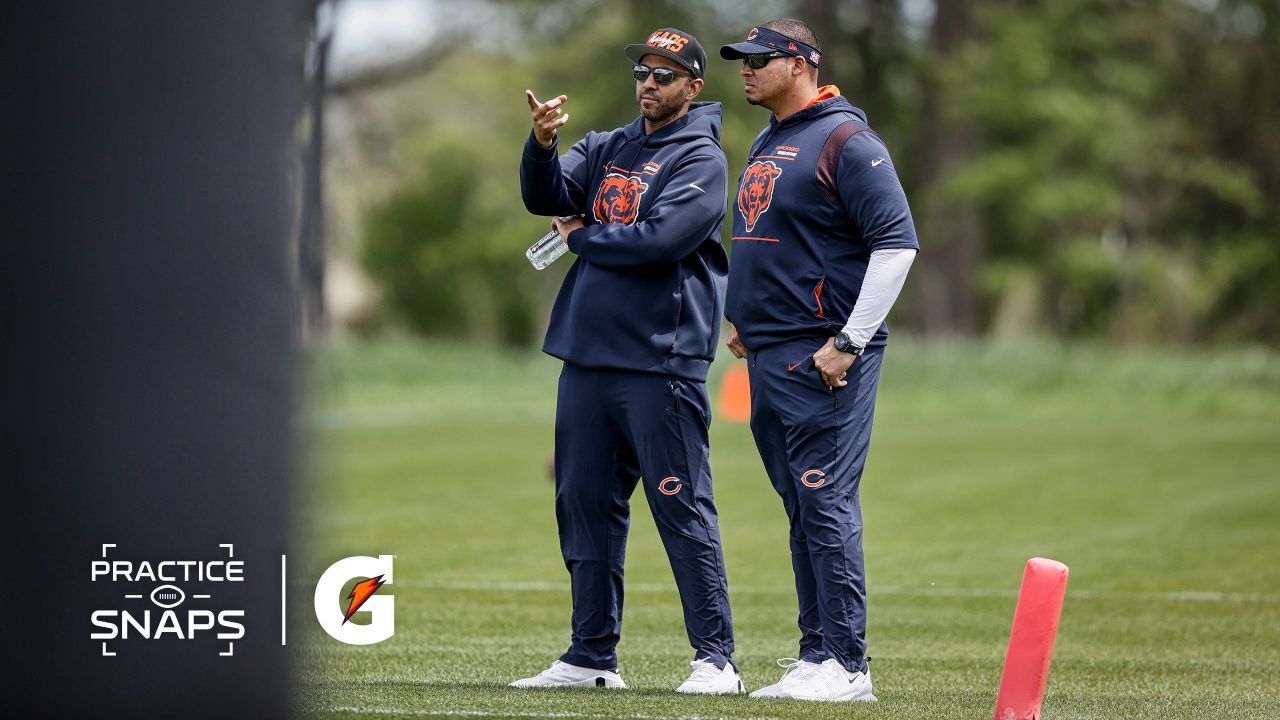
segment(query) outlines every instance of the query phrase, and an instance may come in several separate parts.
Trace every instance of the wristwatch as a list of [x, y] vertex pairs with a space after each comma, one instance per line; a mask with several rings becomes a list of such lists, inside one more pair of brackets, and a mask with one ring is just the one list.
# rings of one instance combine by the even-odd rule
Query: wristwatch
[[835, 337], [834, 346], [836, 350], [849, 353], [859, 358], [864, 352], [866, 346], [859, 346], [855, 344], [848, 334], [842, 331]]

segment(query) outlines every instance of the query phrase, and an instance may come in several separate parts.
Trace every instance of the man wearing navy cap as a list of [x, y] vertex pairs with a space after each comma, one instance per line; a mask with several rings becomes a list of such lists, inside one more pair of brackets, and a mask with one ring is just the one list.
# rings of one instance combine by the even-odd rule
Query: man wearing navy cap
[[731, 352], [748, 360], [752, 406], [751, 429], [768, 475], [788, 515], [801, 630], [798, 660], [789, 659], [783, 679], [751, 696], [836, 701], [875, 701], [866, 656], [866, 603], [859, 485], [869, 445], [877, 385], [888, 332], [884, 320], [902, 287], [918, 246], [909, 208], [885, 144], [867, 125], [865, 114], [847, 101], [833, 84], [818, 88], [819, 45], [810, 27], [797, 20], [778, 20], [750, 30], [744, 42], [722, 46], [721, 57], [740, 61], [746, 99], [771, 111], [768, 126], [756, 137], [739, 183], [733, 216], [733, 251], [726, 304]]
[[561, 157], [557, 151], [557, 130], [568, 121], [564, 94], [543, 103], [527, 90], [533, 128], [526, 142], [520, 168], [522, 196], [528, 211], [543, 216], [578, 216], [554, 223], [576, 257], [555, 301], [543, 350], [564, 361], [558, 392], [555, 433], [556, 516], [563, 559], [570, 574], [573, 605], [571, 644], [566, 652], [542, 674], [513, 682], [512, 687], [627, 687], [618, 672], [617, 644], [620, 638], [623, 602], [623, 566], [631, 496], [640, 477], [679, 589], [688, 639], [695, 650], [692, 673], [676, 691], [701, 694], [741, 693], [744, 689], [731, 655], [735, 645], [709, 462], [708, 435], [710, 408], [704, 381], [717, 344], [728, 261], [719, 236], [725, 213], [727, 162], [719, 144], [721, 103], [694, 102], [703, 85], [707, 57], [695, 37], [674, 27], [652, 32], [646, 42], [625, 46], [641, 116], [625, 127], [604, 133], [590, 132]]

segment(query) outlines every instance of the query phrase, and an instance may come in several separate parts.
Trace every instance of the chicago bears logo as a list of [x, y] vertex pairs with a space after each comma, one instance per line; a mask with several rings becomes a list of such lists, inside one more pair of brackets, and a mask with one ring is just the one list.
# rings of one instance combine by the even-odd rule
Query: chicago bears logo
[[658, 486], [659, 491], [666, 495], [674, 495], [678, 493], [683, 486], [679, 478], [672, 476], [663, 479]]
[[[826, 481], [825, 474], [822, 470], [812, 469], [802, 474], [801, 479], [801, 483], [807, 487], [816, 488], [824, 485]], [[811, 480], [810, 478], [816, 478]]]
[[632, 224], [637, 217], [640, 198], [647, 190], [649, 186], [637, 178], [614, 173], [606, 175], [600, 186], [592, 208], [596, 219], [599, 223], [609, 223]]
[[677, 53], [684, 49], [685, 45], [688, 43], [688, 39], [675, 33], [667, 31], [655, 31], [649, 38], [647, 42], [647, 46], [658, 47], [663, 47]]
[[760, 218], [770, 207], [776, 179], [782, 172], [781, 168], [771, 161], [758, 161], [748, 166], [744, 173], [737, 198], [737, 206], [746, 223], [745, 229], [750, 233]]

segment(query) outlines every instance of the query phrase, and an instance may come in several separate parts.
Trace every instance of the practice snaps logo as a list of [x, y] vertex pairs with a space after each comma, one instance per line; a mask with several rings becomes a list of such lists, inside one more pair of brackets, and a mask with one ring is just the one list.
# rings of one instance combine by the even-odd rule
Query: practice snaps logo
[[102, 655], [108, 657], [117, 655], [111, 644], [133, 639], [156, 640], [190, 640], [215, 635], [218, 641], [227, 641], [225, 650], [218, 653], [223, 656], [234, 656], [235, 641], [245, 637], [244, 611], [239, 609], [217, 609], [212, 593], [188, 594], [181, 584], [198, 583], [202, 589], [212, 584], [244, 582], [244, 561], [234, 559], [234, 545], [220, 544], [227, 554], [226, 560], [165, 560], [157, 562], [108, 559], [108, 551], [117, 544], [102, 544], [102, 559], [90, 561], [90, 578], [92, 582], [116, 583], [124, 588], [121, 608], [94, 610], [90, 617], [95, 629], [90, 639], [102, 641]]
[[[394, 633], [394, 597], [385, 593], [379, 594], [380, 589], [393, 582], [393, 555], [381, 555], [377, 557], [365, 556], [348, 557], [333, 564], [324, 572], [316, 586], [314, 598], [315, 614], [322, 628], [332, 637], [347, 644], [358, 645], [374, 644], [390, 638]], [[372, 621], [366, 625], [349, 622], [355, 613], [362, 611], [370, 613]], [[342, 591], [349, 581], [358, 578], [367, 578], [358, 583], [343, 597]]]

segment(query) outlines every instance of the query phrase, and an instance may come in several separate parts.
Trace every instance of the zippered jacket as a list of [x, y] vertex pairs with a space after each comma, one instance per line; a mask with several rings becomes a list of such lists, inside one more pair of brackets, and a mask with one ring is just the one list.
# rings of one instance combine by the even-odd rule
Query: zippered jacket
[[[809, 338], [824, 340], [839, 333], [849, 318], [858, 297], [871, 253], [877, 249], [902, 248], [919, 249], [910, 210], [885, 143], [867, 126], [866, 115], [843, 98], [833, 86], [825, 86], [815, 102], [779, 123], [774, 116], [752, 145], [733, 206], [733, 248], [725, 312], [747, 349], [754, 350], [794, 339]], [[882, 324], [867, 346], [882, 346], [887, 342], [888, 325]]]
[[531, 132], [525, 146], [520, 168], [522, 199], [530, 213], [549, 216], [581, 215], [586, 226], [568, 234], [568, 246], [577, 258], [566, 275], [555, 302], [543, 348], [550, 355], [586, 368], [627, 370], [665, 374], [704, 382], [717, 347], [728, 264], [719, 236], [726, 212], [727, 162], [720, 145], [721, 103], [693, 103], [685, 116], [645, 136], [642, 116], [624, 127], [604, 133], [590, 132], [559, 158], [556, 142], [549, 149], [540, 146]]

